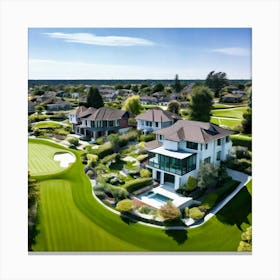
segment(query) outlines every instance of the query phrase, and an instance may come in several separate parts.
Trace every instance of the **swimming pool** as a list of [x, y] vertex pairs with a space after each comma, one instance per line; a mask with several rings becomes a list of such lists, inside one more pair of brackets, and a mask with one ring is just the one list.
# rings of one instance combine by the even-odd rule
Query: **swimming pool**
[[168, 201], [172, 201], [172, 199], [158, 193], [153, 193], [150, 195], [148, 195], [148, 198], [153, 199], [161, 203], [166, 203]]

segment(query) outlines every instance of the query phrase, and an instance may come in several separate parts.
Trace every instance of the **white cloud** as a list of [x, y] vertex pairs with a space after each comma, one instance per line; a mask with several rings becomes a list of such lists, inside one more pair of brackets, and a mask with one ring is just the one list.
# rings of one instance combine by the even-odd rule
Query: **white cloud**
[[233, 47], [229, 48], [219, 48], [210, 50], [211, 52], [215, 52], [227, 55], [234, 56], [249, 56], [250, 54], [250, 50], [243, 48], [236, 48]]
[[52, 38], [64, 39], [67, 42], [71, 42], [75, 43], [86, 44], [104, 46], [126, 46], [124, 47], [131, 46], [151, 46], [155, 45], [155, 43], [151, 41], [144, 39], [135, 37], [117, 36], [97, 36], [93, 34], [87, 33], [63, 33], [56, 32], [52, 33], [43, 33], [45, 34]]

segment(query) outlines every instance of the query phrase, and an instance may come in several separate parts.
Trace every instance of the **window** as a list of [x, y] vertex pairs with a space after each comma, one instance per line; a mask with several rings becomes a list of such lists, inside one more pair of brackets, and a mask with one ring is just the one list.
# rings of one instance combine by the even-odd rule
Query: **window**
[[206, 151], [208, 148], [208, 144], [206, 142], [205, 147]]
[[229, 136], [226, 136], [226, 142], [228, 143], [230, 139]]
[[217, 145], [220, 146], [221, 144], [221, 139], [217, 139]]
[[204, 159], [204, 163], [210, 163], [211, 159], [211, 157], [208, 157]]
[[159, 135], [159, 140], [164, 140], [164, 136], [163, 135]]
[[198, 148], [198, 143], [190, 142], [188, 140], [186, 144], [187, 148], [197, 150]]
[[158, 127], [158, 122], [155, 122], [155, 127]]
[[217, 151], [217, 155], [216, 159], [219, 160], [221, 159], [221, 151], [219, 151], [218, 153]]

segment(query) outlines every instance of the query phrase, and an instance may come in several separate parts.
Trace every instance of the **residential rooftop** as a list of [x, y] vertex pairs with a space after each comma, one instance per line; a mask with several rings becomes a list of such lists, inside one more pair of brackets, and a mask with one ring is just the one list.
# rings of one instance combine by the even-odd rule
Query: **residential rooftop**
[[199, 143], [207, 143], [210, 141], [231, 135], [233, 131], [231, 131], [208, 122], [193, 121], [187, 120], [178, 120], [176, 123], [169, 127], [158, 130], [153, 133], [160, 135], [163, 135], [165, 139], [178, 142], [183, 141], [187, 141]]

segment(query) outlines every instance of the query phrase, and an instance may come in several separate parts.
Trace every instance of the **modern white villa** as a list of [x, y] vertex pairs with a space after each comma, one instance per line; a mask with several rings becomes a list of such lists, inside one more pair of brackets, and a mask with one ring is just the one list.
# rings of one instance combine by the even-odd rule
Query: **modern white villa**
[[205, 162], [212, 163], [219, 165], [221, 161], [226, 159], [232, 147], [232, 143], [229, 136], [232, 132], [228, 130], [211, 123], [185, 120], [178, 120], [174, 125], [153, 132], [157, 135], [157, 140], [152, 141], [147, 143], [147, 150], [154, 156], [149, 159], [147, 166], [152, 172], [152, 177], [162, 185], [166, 185], [175, 190], [187, 182], [189, 176], [196, 177], [201, 163]]
[[170, 125], [174, 124], [177, 120], [182, 119], [177, 115], [168, 111], [164, 111], [160, 109], [150, 109], [145, 112], [141, 114], [136, 116], [137, 125], [137, 129], [143, 131], [143, 133], [154, 131], [167, 127], [172, 126]]

